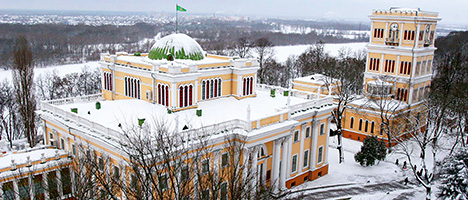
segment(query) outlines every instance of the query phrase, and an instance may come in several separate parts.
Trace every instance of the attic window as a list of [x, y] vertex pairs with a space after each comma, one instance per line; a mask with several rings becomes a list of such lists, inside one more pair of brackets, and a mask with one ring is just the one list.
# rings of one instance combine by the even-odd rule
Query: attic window
[[188, 130], [189, 129], [187, 125], [185, 125], [182, 130]]

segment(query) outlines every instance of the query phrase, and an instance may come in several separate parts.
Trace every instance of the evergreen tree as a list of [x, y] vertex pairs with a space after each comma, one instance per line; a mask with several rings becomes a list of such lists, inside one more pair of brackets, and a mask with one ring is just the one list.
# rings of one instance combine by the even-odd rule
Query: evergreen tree
[[374, 165], [376, 160], [384, 160], [386, 156], [386, 149], [385, 144], [383, 141], [379, 141], [377, 137], [375, 136], [370, 136], [365, 139], [364, 138], [363, 144], [360, 151], [354, 155], [356, 162], [363, 166], [370, 166]]
[[446, 199], [468, 199], [468, 148], [463, 148], [456, 153], [445, 158], [442, 165], [440, 174], [441, 180], [439, 197]]

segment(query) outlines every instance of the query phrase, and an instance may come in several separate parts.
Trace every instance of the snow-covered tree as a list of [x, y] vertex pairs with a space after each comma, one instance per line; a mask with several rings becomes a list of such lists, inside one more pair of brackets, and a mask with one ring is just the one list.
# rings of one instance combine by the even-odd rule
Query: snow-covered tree
[[360, 165], [365, 166], [370, 166], [374, 165], [376, 161], [384, 160], [386, 156], [386, 147], [384, 142], [383, 141], [379, 141], [377, 137], [375, 136], [370, 136], [364, 139], [363, 144], [360, 151], [359, 152], [355, 154], [355, 159]]
[[440, 175], [441, 179], [440, 192], [438, 196], [445, 199], [468, 199], [468, 148], [461, 148], [458, 152], [445, 158], [442, 164]]

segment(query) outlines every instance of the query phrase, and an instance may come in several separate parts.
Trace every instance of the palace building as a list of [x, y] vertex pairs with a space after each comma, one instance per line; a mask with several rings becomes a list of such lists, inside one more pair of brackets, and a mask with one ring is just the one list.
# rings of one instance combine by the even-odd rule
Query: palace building
[[[318, 98], [313, 94], [277, 87], [257, 84], [256, 79], [258, 67], [256, 60], [206, 54], [195, 40], [184, 34], [173, 34], [162, 38], [152, 47], [149, 53], [138, 53], [130, 54], [123, 52], [112, 54], [102, 54], [100, 63], [102, 68], [102, 94], [54, 100], [42, 102], [38, 112], [43, 122], [45, 134], [44, 143], [68, 153], [70, 158], [76, 158], [80, 153], [77, 149], [77, 145], [84, 145], [94, 150], [96, 155], [106, 155], [110, 157], [109, 168], [119, 175], [122, 182], [129, 183], [133, 173], [130, 167], [122, 163], [129, 160], [121, 144], [124, 127], [139, 127], [143, 126], [155, 128], [151, 122], [164, 121], [175, 135], [186, 138], [185, 142], [203, 138], [207, 139], [212, 148], [204, 157], [203, 168], [209, 166], [218, 170], [225, 160], [226, 136], [233, 133], [242, 136], [243, 150], [239, 154], [242, 161], [241, 165], [248, 166], [254, 173], [253, 184], [273, 187], [277, 194], [289, 188], [318, 178], [328, 173], [328, 149], [330, 121], [330, 114], [333, 109], [333, 101], [331, 97]], [[11, 179], [11, 185], [21, 180]], [[47, 175], [47, 170], [39, 173]], [[219, 195], [230, 195], [225, 192]], [[62, 197], [67, 197], [62, 191]], [[47, 193], [46, 199], [51, 195]]]
[[[424, 117], [425, 110], [422, 105], [426, 94], [430, 88], [435, 47], [434, 42], [437, 22], [441, 20], [436, 12], [424, 11], [419, 9], [393, 8], [386, 10], [374, 10], [370, 16], [371, 22], [371, 34], [370, 41], [367, 47], [367, 59], [364, 77], [364, 86], [365, 98], [359, 99], [351, 103], [352, 109], [347, 109], [345, 115], [343, 123], [343, 136], [361, 141], [368, 135], [376, 135], [380, 138], [387, 140], [386, 132], [382, 130], [381, 112], [390, 122], [389, 126], [399, 126], [398, 117], [411, 115]], [[393, 137], [403, 136], [408, 130], [401, 126]], [[424, 129], [426, 123], [421, 123], [420, 128]], [[397, 141], [386, 141], [393, 144]]]

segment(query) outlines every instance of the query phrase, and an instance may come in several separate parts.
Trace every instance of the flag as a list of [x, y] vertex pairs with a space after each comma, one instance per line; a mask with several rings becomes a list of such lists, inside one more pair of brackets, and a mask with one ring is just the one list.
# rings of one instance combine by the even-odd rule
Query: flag
[[176, 4], [176, 11], [186, 12], [186, 9]]

